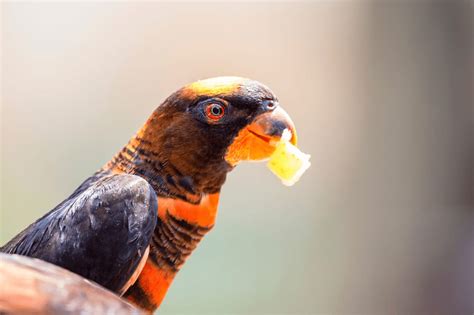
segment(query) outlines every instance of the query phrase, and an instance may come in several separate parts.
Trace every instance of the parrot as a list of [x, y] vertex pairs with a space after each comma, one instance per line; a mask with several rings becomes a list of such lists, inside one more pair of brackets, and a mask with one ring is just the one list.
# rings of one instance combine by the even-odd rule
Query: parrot
[[186, 85], [169, 96], [153, 112], [145, 123], [119, 152], [102, 167], [83, 182], [71, 195], [0, 248], [0, 252], [22, 255], [40, 259], [64, 268], [97, 283], [121, 296], [141, 309], [151, 313], [159, 307], [176, 275], [192, 252], [215, 224], [220, 193], [227, 176], [240, 162], [267, 160], [284, 133], [291, 133], [290, 142], [296, 146], [297, 138], [294, 122], [280, 105], [277, 97], [266, 85], [254, 80], [238, 77], [217, 77], [197, 81]]

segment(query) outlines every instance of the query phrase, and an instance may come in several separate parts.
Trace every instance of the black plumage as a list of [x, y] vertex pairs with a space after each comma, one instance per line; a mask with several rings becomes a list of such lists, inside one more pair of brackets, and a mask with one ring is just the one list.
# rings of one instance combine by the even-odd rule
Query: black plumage
[[134, 272], [150, 242], [157, 220], [157, 197], [152, 187], [143, 178], [133, 175], [100, 172], [86, 180], [69, 198], [31, 225], [0, 249], [3, 252], [24, 255], [44, 260], [67, 269], [96, 282], [113, 291], [121, 291]]

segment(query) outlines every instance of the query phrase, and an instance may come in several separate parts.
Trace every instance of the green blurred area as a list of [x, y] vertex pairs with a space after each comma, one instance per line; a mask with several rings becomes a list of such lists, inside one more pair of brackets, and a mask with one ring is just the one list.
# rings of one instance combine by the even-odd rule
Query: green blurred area
[[284, 187], [263, 164], [241, 164], [229, 176], [223, 190], [216, 227], [204, 240], [179, 273], [160, 310], [159, 314], [288, 314], [473, 313], [474, 279], [473, 114], [473, 4], [460, 1], [439, 3], [427, 2], [176, 3], [147, 2], [133, 3], [24, 3], [2, 2], [1, 191], [0, 240], [3, 244], [62, 200], [124, 145], [157, 105], [176, 89], [193, 80], [222, 75], [237, 75], [261, 81], [271, 87], [297, 126], [300, 149], [312, 155], [312, 166], [293, 188]]

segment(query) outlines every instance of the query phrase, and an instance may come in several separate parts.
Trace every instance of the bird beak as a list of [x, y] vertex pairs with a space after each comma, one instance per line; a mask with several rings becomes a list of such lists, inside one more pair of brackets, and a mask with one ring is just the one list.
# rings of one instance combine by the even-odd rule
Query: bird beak
[[277, 107], [275, 110], [258, 115], [252, 122], [241, 130], [227, 150], [225, 158], [227, 162], [233, 166], [244, 160], [257, 161], [268, 159], [274, 151], [277, 143], [281, 140], [286, 130], [292, 135], [288, 139], [293, 145], [297, 145], [297, 137], [294, 124], [289, 116], [281, 107]]

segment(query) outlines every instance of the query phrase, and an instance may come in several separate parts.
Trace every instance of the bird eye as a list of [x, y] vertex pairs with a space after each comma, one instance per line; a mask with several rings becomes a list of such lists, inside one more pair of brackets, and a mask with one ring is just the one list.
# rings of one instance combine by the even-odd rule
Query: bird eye
[[219, 120], [223, 117], [225, 112], [224, 107], [223, 105], [215, 103], [213, 103], [206, 106], [206, 116], [210, 119], [214, 121], [218, 121]]

